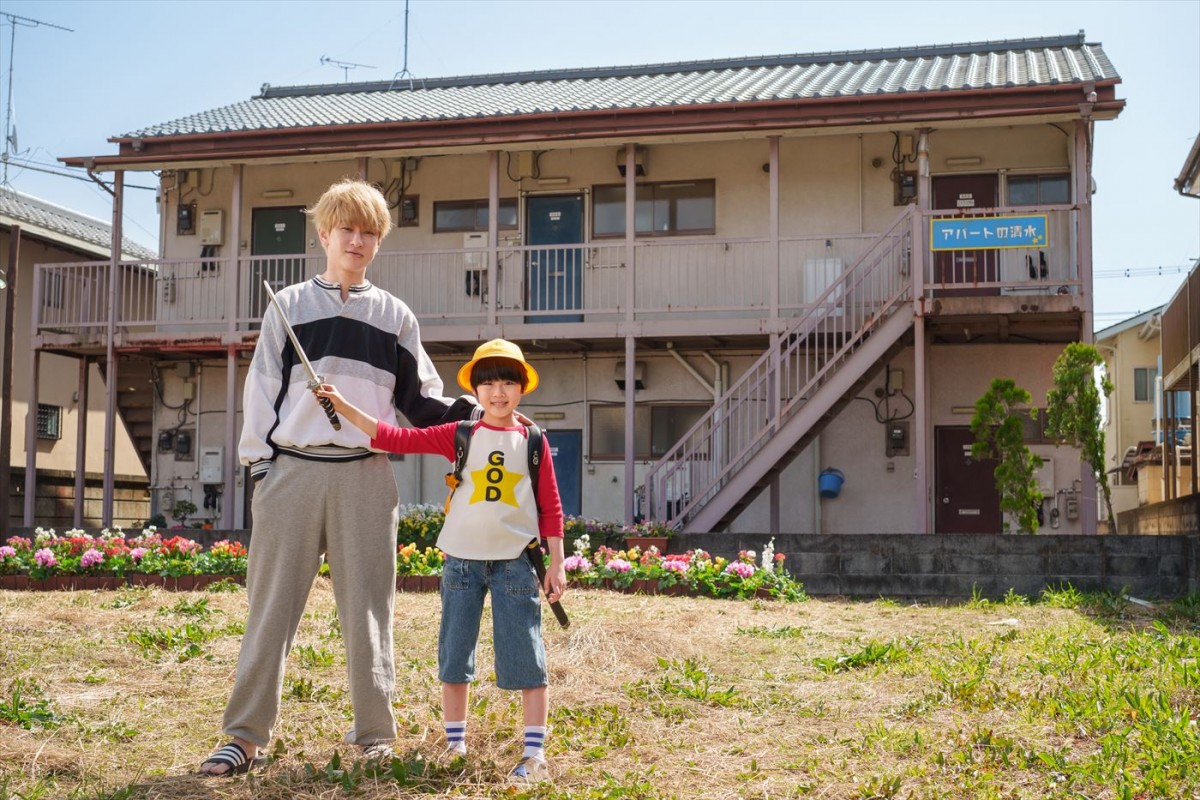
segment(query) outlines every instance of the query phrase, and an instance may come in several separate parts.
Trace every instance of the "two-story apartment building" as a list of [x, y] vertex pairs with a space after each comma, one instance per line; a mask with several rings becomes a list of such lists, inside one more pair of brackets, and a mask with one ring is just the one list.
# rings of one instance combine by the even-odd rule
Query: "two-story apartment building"
[[[252, 99], [115, 137], [117, 154], [63, 159], [96, 171], [161, 173], [162, 257], [107, 281], [112, 264], [45, 265], [40, 284], [61, 287], [64, 302], [51, 309], [38, 297], [37, 347], [106, 360], [117, 376], [127, 363], [149, 362], [160, 378], [154, 439], [147, 444], [157, 509], [189, 496], [221, 528], [246, 524], [246, 480], [235, 459], [242, 383], [264, 309], [263, 280], [279, 286], [319, 274], [324, 254], [302, 212], [334, 180], [351, 174], [378, 183], [395, 211], [398, 228], [385, 241], [368, 278], [407, 301], [421, 320], [423, 340], [450, 388], [456, 367], [481, 340], [501, 336], [519, 342], [544, 378], [522, 408], [548, 430], [567, 512], [608, 519], [659, 518], [686, 529], [847, 533], [1000, 531], [1002, 523], [989, 465], [968, 458], [970, 408], [996, 376], [1009, 376], [1042, 397], [1063, 343], [1091, 337], [1091, 162], [1096, 122], [1118, 116], [1117, 75], [1101, 47], [1078, 36], [883, 50], [320, 86], [265, 87]], [[1044, 488], [1079, 500], [1089, 490], [1075, 451], [1050, 446], [1031, 425], [1033, 446], [1049, 458]], [[395, 464], [403, 499], [440, 501], [444, 462], [409, 456]], [[1086, 501], [1083, 514], [1064, 522], [1063, 531], [1091, 530]], [[110, 412], [120, 414], [120, 394], [109, 393]]]
[[[0, 482], [0, 493], [8, 497], [8, 519], [0, 515], [0, 530], [22, 523], [28, 501], [38, 524], [59, 529], [100, 523], [103, 513], [103, 484], [106, 467], [114, 482], [113, 521], [126, 525], [148, 519], [150, 503], [147, 497], [149, 465], [141, 462], [133, 440], [138, 431], [149, 437], [152, 409], [147, 395], [143, 409], [131, 410], [106, 432], [104, 397], [104, 363], [95, 359], [45, 351], [40, 355], [36, 399], [31, 405], [33, 392], [30, 354], [36, 264], [73, 263], [83, 259], [109, 258], [112, 241], [111, 225], [4, 185], [0, 190], [0, 254], [7, 285], [0, 292], [0, 330], [12, 331], [10, 451], [0, 455], [8, 460], [10, 481]], [[154, 252], [128, 239], [122, 243], [122, 259], [153, 259]], [[106, 433], [111, 434], [112, 459], [105, 458]], [[38, 478], [26, 488], [25, 472]], [[14, 230], [19, 233], [14, 259]], [[137, 376], [129, 371], [125, 377], [136, 381]]]

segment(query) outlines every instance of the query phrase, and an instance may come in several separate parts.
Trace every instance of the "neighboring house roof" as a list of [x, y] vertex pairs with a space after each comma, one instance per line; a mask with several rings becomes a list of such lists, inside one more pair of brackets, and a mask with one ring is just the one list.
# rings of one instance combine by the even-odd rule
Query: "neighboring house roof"
[[1175, 190], [1183, 195], [1200, 198], [1200, 136], [1197, 136], [1180, 172], [1174, 183]]
[[[43, 200], [18, 192], [10, 187], [0, 187], [0, 226], [7, 227], [19, 224], [23, 234], [38, 237], [86, 253], [106, 258], [111, 255], [112, 228], [110, 224]], [[125, 237], [122, 243], [122, 260], [155, 259], [158, 253]]]
[[789, 101], [953, 93], [971, 90], [1023, 89], [1094, 83], [1114, 84], [1121, 80], [1100, 45], [1085, 42], [1082, 30], [1079, 35], [877, 50], [775, 56], [586, 69], [537, 71], [419, 80], [289, 87], [263, 86], [261, 94], [249, 100], [134, 131], [117, 140], [303, 128], [497, 118], [612, 110], [653, 109]]
[[1166, 306], [1164, 305], [1141, 313], [1096, 332], [1094, 338], [1096, 342], [1102, 342], [1115, 338], [1122, 333], [1161, 320], [1162, 313]]

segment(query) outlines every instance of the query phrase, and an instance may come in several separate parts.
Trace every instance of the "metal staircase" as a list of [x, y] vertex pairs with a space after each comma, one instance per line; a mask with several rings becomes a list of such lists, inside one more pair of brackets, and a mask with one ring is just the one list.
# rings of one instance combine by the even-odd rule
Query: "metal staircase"
[[718, 531], [727, 527], [744, 507], [813, 439], [880, 362], [899, 349], [914, 320], [911, 274], [914, 207], [909, 206], [836, 281], [802, 314], [683, 437], [647, 473], [644, 488], [649, 518], [668, 522], [684, 532]]

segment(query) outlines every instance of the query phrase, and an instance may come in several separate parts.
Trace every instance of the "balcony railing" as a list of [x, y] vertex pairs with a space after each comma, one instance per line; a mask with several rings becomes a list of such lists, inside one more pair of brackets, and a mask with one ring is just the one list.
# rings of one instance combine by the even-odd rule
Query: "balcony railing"
[[[835, 234], [781, 237], [652, 239], [635, 243], [631, 265], [624, 241], [548, 246], [500, 245], [495, 252], [496, 276], [488, 275], [488, 249], [423, 250], [379, 253], [368, 274], [371, 281], [407, 301], [433, 338], [439, 326], [556, 322], [617, 322], [627, 320], [791, 319], [805, 314], [869, 248], [879, 234]], [[324, 255], [172, 259], [118, 264], [116, 289], [110, 293], [108, 261], [37, 265], [37, 332], [93, 341], [107, 335], [111, 306], [114, 335], [143, 334], [165, 337], [210, 333], [218, 335], [256, 330], [266, 304], [263, 280], [278, 288], [324, 271]], [[1076, 214], [1069, 206], [990, 210], [988, 215], [1037, 212], [1047, 214], [1050, 244], [1038, 249], [923, 254], [926, 290], [930, 293], [1078, 293]], [[928, 212], [914, 224], [928, 230], [928, 220], [946, 212]]]

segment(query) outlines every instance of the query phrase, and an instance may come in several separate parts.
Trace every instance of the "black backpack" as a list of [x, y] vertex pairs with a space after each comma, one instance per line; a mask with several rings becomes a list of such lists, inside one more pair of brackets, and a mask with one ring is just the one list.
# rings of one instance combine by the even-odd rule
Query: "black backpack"
[[[462, 420], [457, 423], [454, 442], [455, 458], [452, 472], [446, 473], [445, 478], [446, 485], [451, 489], [445, 503], [445, 510], [448, 511], [451, 498], [462, 481], [461, 475], [466, 461], [472, 435], [472, 430], [477, 422], [472, 420]], [[526, 428], [528, 449], [528, 475], [534, 491], [535, 507], [537, 502], [537, 494], [538, 480], [543, 451], [543, 433], [537, 425], [531, 425]]]

